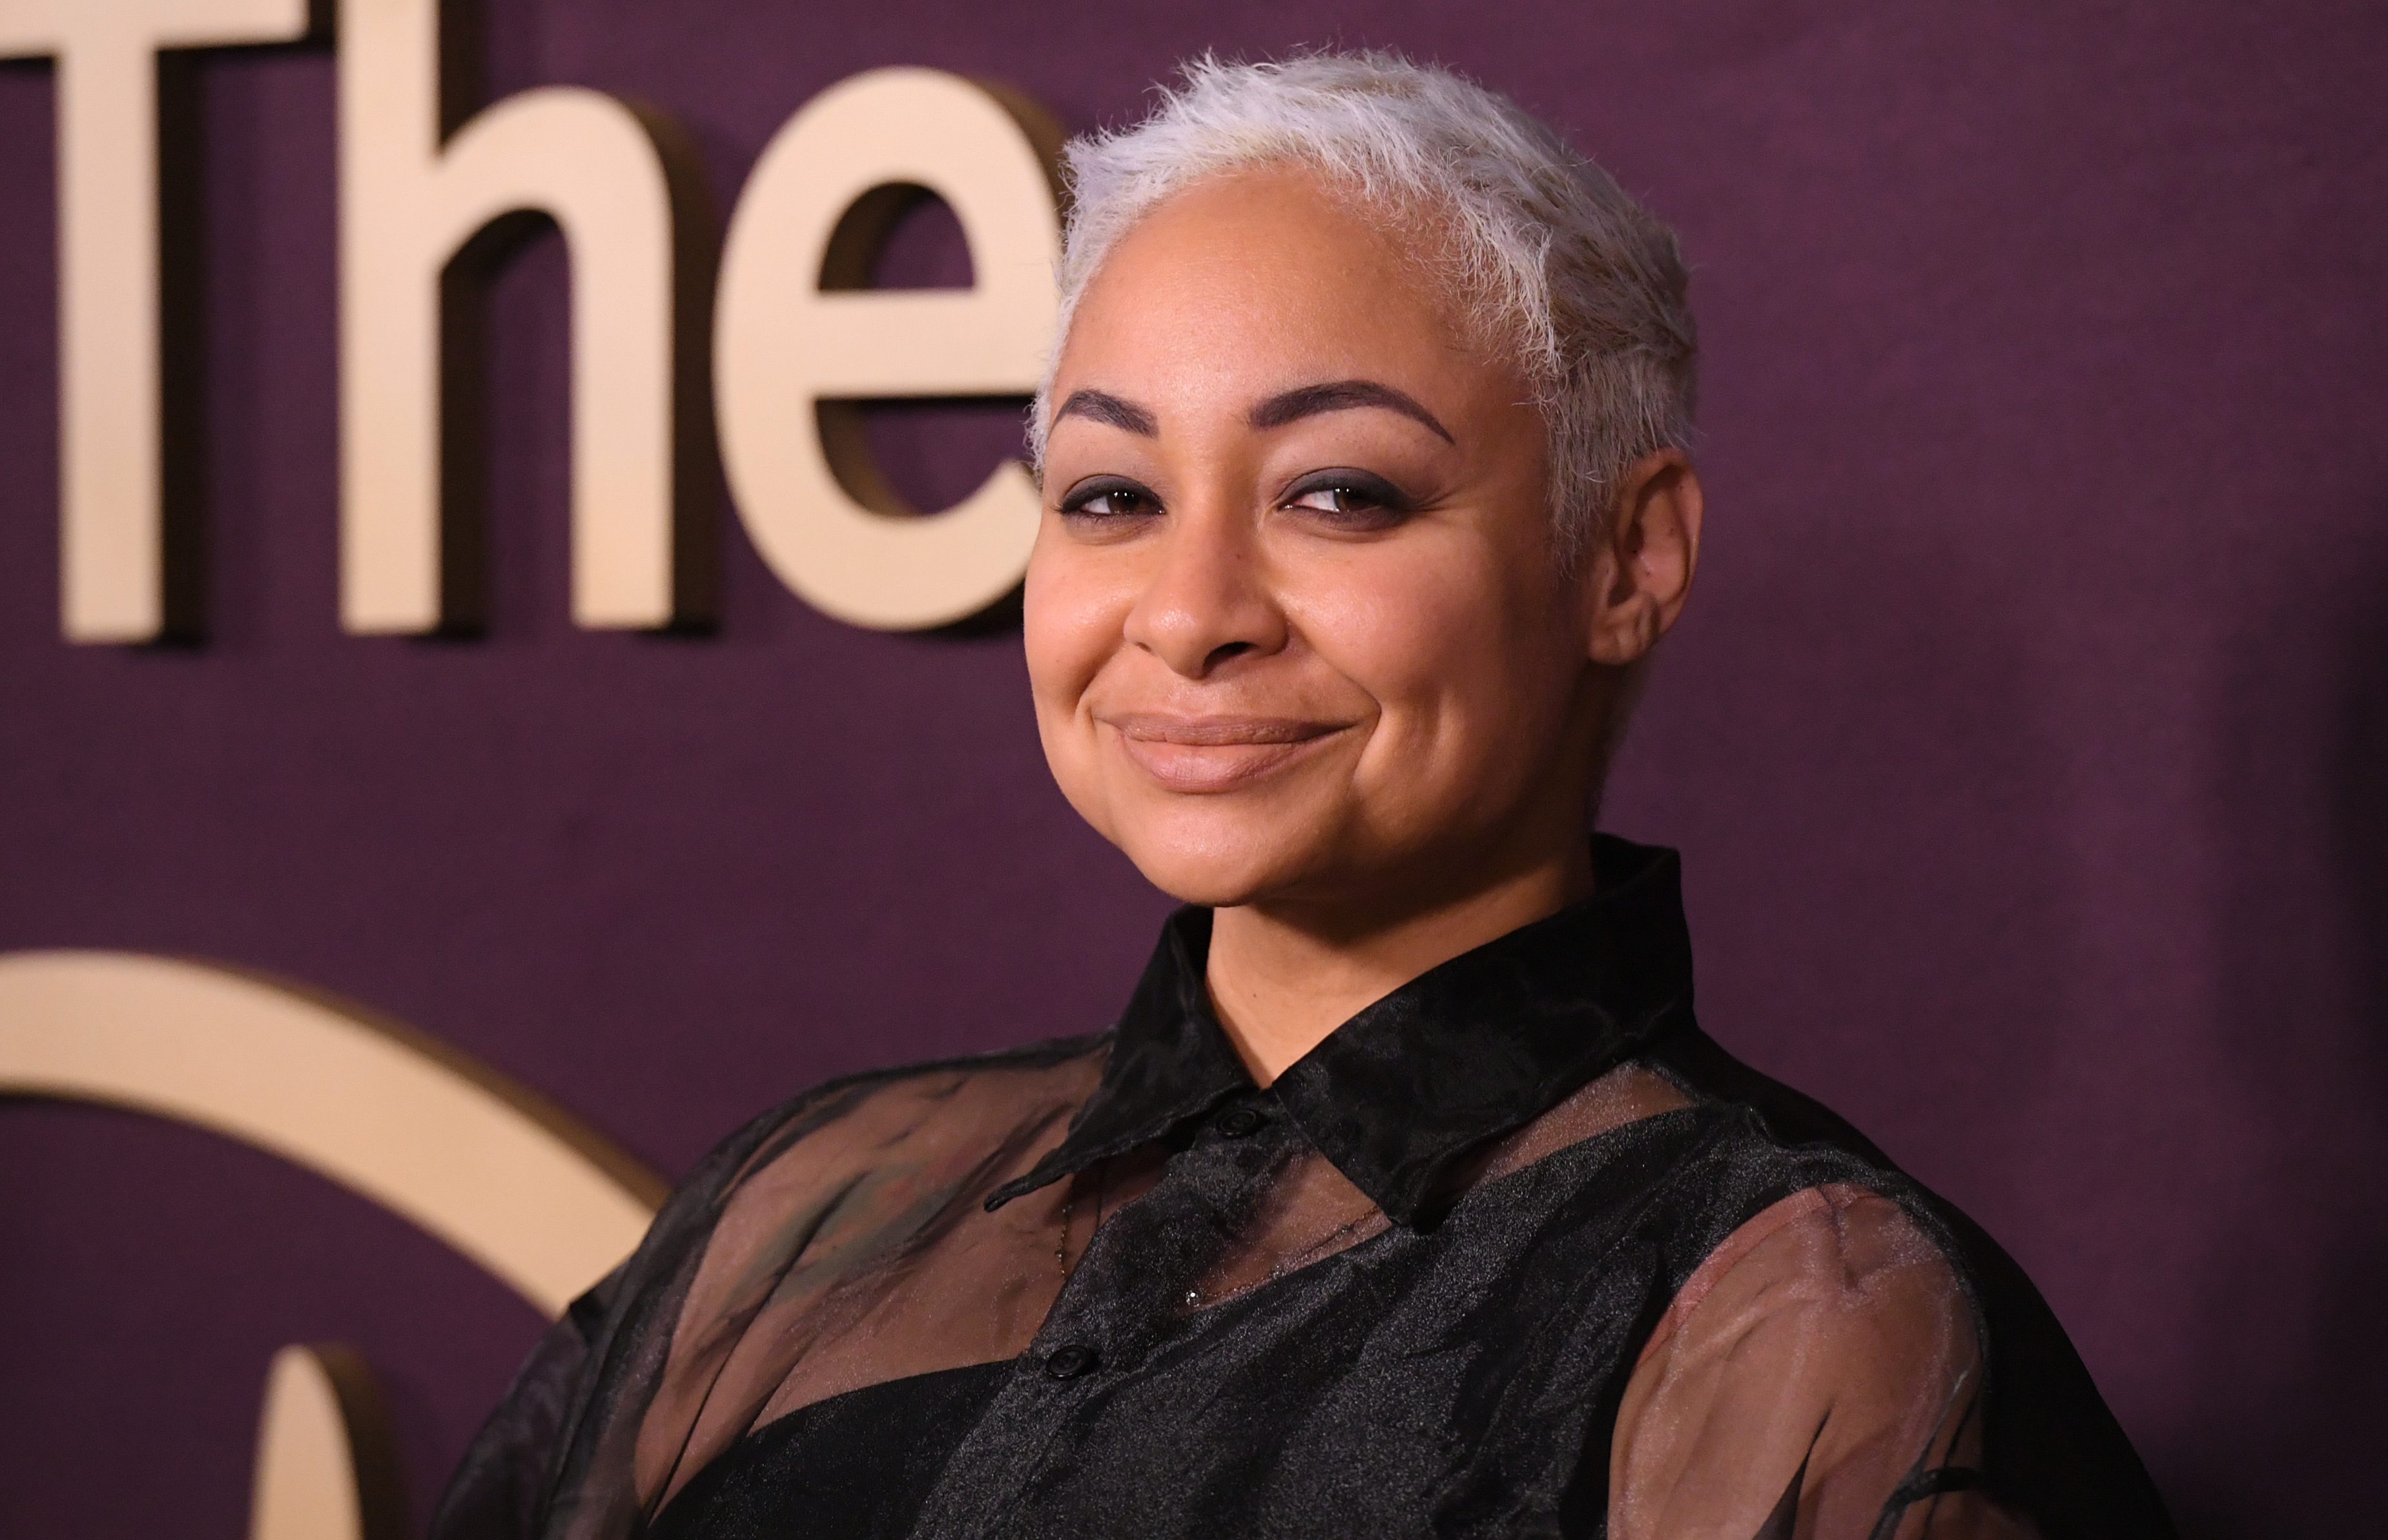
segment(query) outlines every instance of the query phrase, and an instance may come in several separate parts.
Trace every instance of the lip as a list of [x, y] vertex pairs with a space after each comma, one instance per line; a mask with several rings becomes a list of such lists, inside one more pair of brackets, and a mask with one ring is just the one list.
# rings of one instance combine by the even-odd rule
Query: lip
[[1167, 790], [1190, 795], [1217, 794], [1239, 789], [1304, 757], [1347, 729], [1349, 724], [1291, 718], [1229, 715], [1182, 716], [1161, 713], [1124, 713], [1097, 719], [1117, 733], [1124, 754], [1142, 770]]

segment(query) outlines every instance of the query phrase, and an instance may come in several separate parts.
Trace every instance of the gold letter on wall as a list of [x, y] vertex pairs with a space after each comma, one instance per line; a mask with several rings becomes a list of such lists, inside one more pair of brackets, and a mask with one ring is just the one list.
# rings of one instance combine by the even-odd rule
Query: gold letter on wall
[[248, 1540], [404, 1540], [403, 1500], [396, 1452], [377, 1383], [361, 1357], [336, 1344], [286, 1346], [276, 1354], [270, 1368], [260, 1427]]
[[468, 620], [477, 579], [458, 541], [443, 539], [443, 278], [452, 261], [490, 222], [524, 210], [548, 212], [563, 230], [572, 262], [572, 608], [578, 624], [600, 628], [656, 628], [689, 617], [687, 463], [676, 438], [687, 426], [687, 362], [675, 354], [680, 286], [701, 279], [675, 249], [676, 224], [663, 150], [648, 123], [619, 102], [589, 89], [548, 88], [522, 93], [483, 112], [441, 144], [441, 35], [438, 0], [340, 0], [342, 618], [353, 632], [421, 632]]
[[[1051, 168], [1058, 134], [1029, 107], [957, 77], [921, 69], [889, 69], [860, 74], [824, 92], [790, 121], [767, 146], [741, 197], [723, 254], [715, 338], [715, 390], [723, 460], [744, 528], [780, 579], [819, 609], [853, 624], [888, 630], [921, 629], [967, 617], [1004, 595], [1019, 580], [1036, 527], [1038, 496], [1023, 466], [1007, 462], [959, 507], [924, 518], [896, 505], [836, 404], [869, 399], [1025, 395], [1035, 388], [1054, 316], [1059, 221]], [[921, 187], [953, 208], [975, 268], [975, 287], [959, 293], [867, 290], [861, 275], [902, 195]]]
[[184, 590], [198, 574], [170, 572], [167, 561], [158, 101], [161, 51], [296, 41], [309, 27], [309, 0], [0, 0], [0, 56], [57, 55], [59, 214], [62, 623], [66, 636], [80, 643], [155, 640], [170, 626], [169, 582]]

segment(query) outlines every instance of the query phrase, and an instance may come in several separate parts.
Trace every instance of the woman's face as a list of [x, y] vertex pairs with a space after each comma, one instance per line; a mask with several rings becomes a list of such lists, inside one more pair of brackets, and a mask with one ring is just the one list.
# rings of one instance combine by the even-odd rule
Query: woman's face
[[1408, 904], [1579, 841], [1611, 679], [1588, 655], [1598, 572], [1569, 578], [1553, 547], [1543, 424], [1519, 374], [1466, 343], [1453, 309], [1401, 243], [1347, 210], [1302, 172], [1268, 170], [1205, 182], [1160, 206], [1117, 246], [1084, 295], [1056, 373], [1040, 532], [1026, 580], [1025, 643], [1041, 737], [1057, 781], [1076, 809], [1165, 891], [1194, 903]]

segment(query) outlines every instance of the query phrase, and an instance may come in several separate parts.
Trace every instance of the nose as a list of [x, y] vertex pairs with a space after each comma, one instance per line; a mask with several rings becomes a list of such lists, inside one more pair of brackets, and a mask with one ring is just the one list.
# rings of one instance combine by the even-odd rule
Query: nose
[[1255, 530], [1231, 509], [1180, 509], [1172, 515], [1143, 588], [1126, 619], [1124, 640], [1154, 655], [1175, 673], [1189, 680], [1204, 680], [1236, 657], [1276, 653], [1287, 643], [1287, 621], [1268, 585]]

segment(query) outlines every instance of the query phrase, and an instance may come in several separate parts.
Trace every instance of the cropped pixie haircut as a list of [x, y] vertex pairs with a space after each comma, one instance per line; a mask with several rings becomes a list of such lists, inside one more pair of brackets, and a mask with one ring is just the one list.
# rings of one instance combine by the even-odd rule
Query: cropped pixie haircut
[[1415, 229], [1421, 214], [1443, 225], [1443, 241], [1419, 254], [1446, 284], [1478, 345], [1506, 351], [1527, 375], [1546, 429], [1559, 548], [1571, 562], [1590, 546], [1623, 477], [1638, 459], [1666, 448], [1689, 449], [1696, 399], [1696, 327], [1687, 299], [1688, 276], [1674, 233], [1625, 194], [1614, 179], [1505, 97], [1448, 70], [1379, 52], [1310, 54], [1277, 62], [1225, 63], [1207, 56], [1188, 63], [1151, 113], [1131, 128], [1074, 138], [1063, 152], [1072, 197], [1060, 274], [1061, 309], [1054, 351], [1030, 415], [1031, 452], [1041, 469], [1049, 421], [1052, 374], [1082, 294], [1116, 243], [1162, 200], [1210, 175], [1275, 164], [1304, 167], [1387, 229]]

